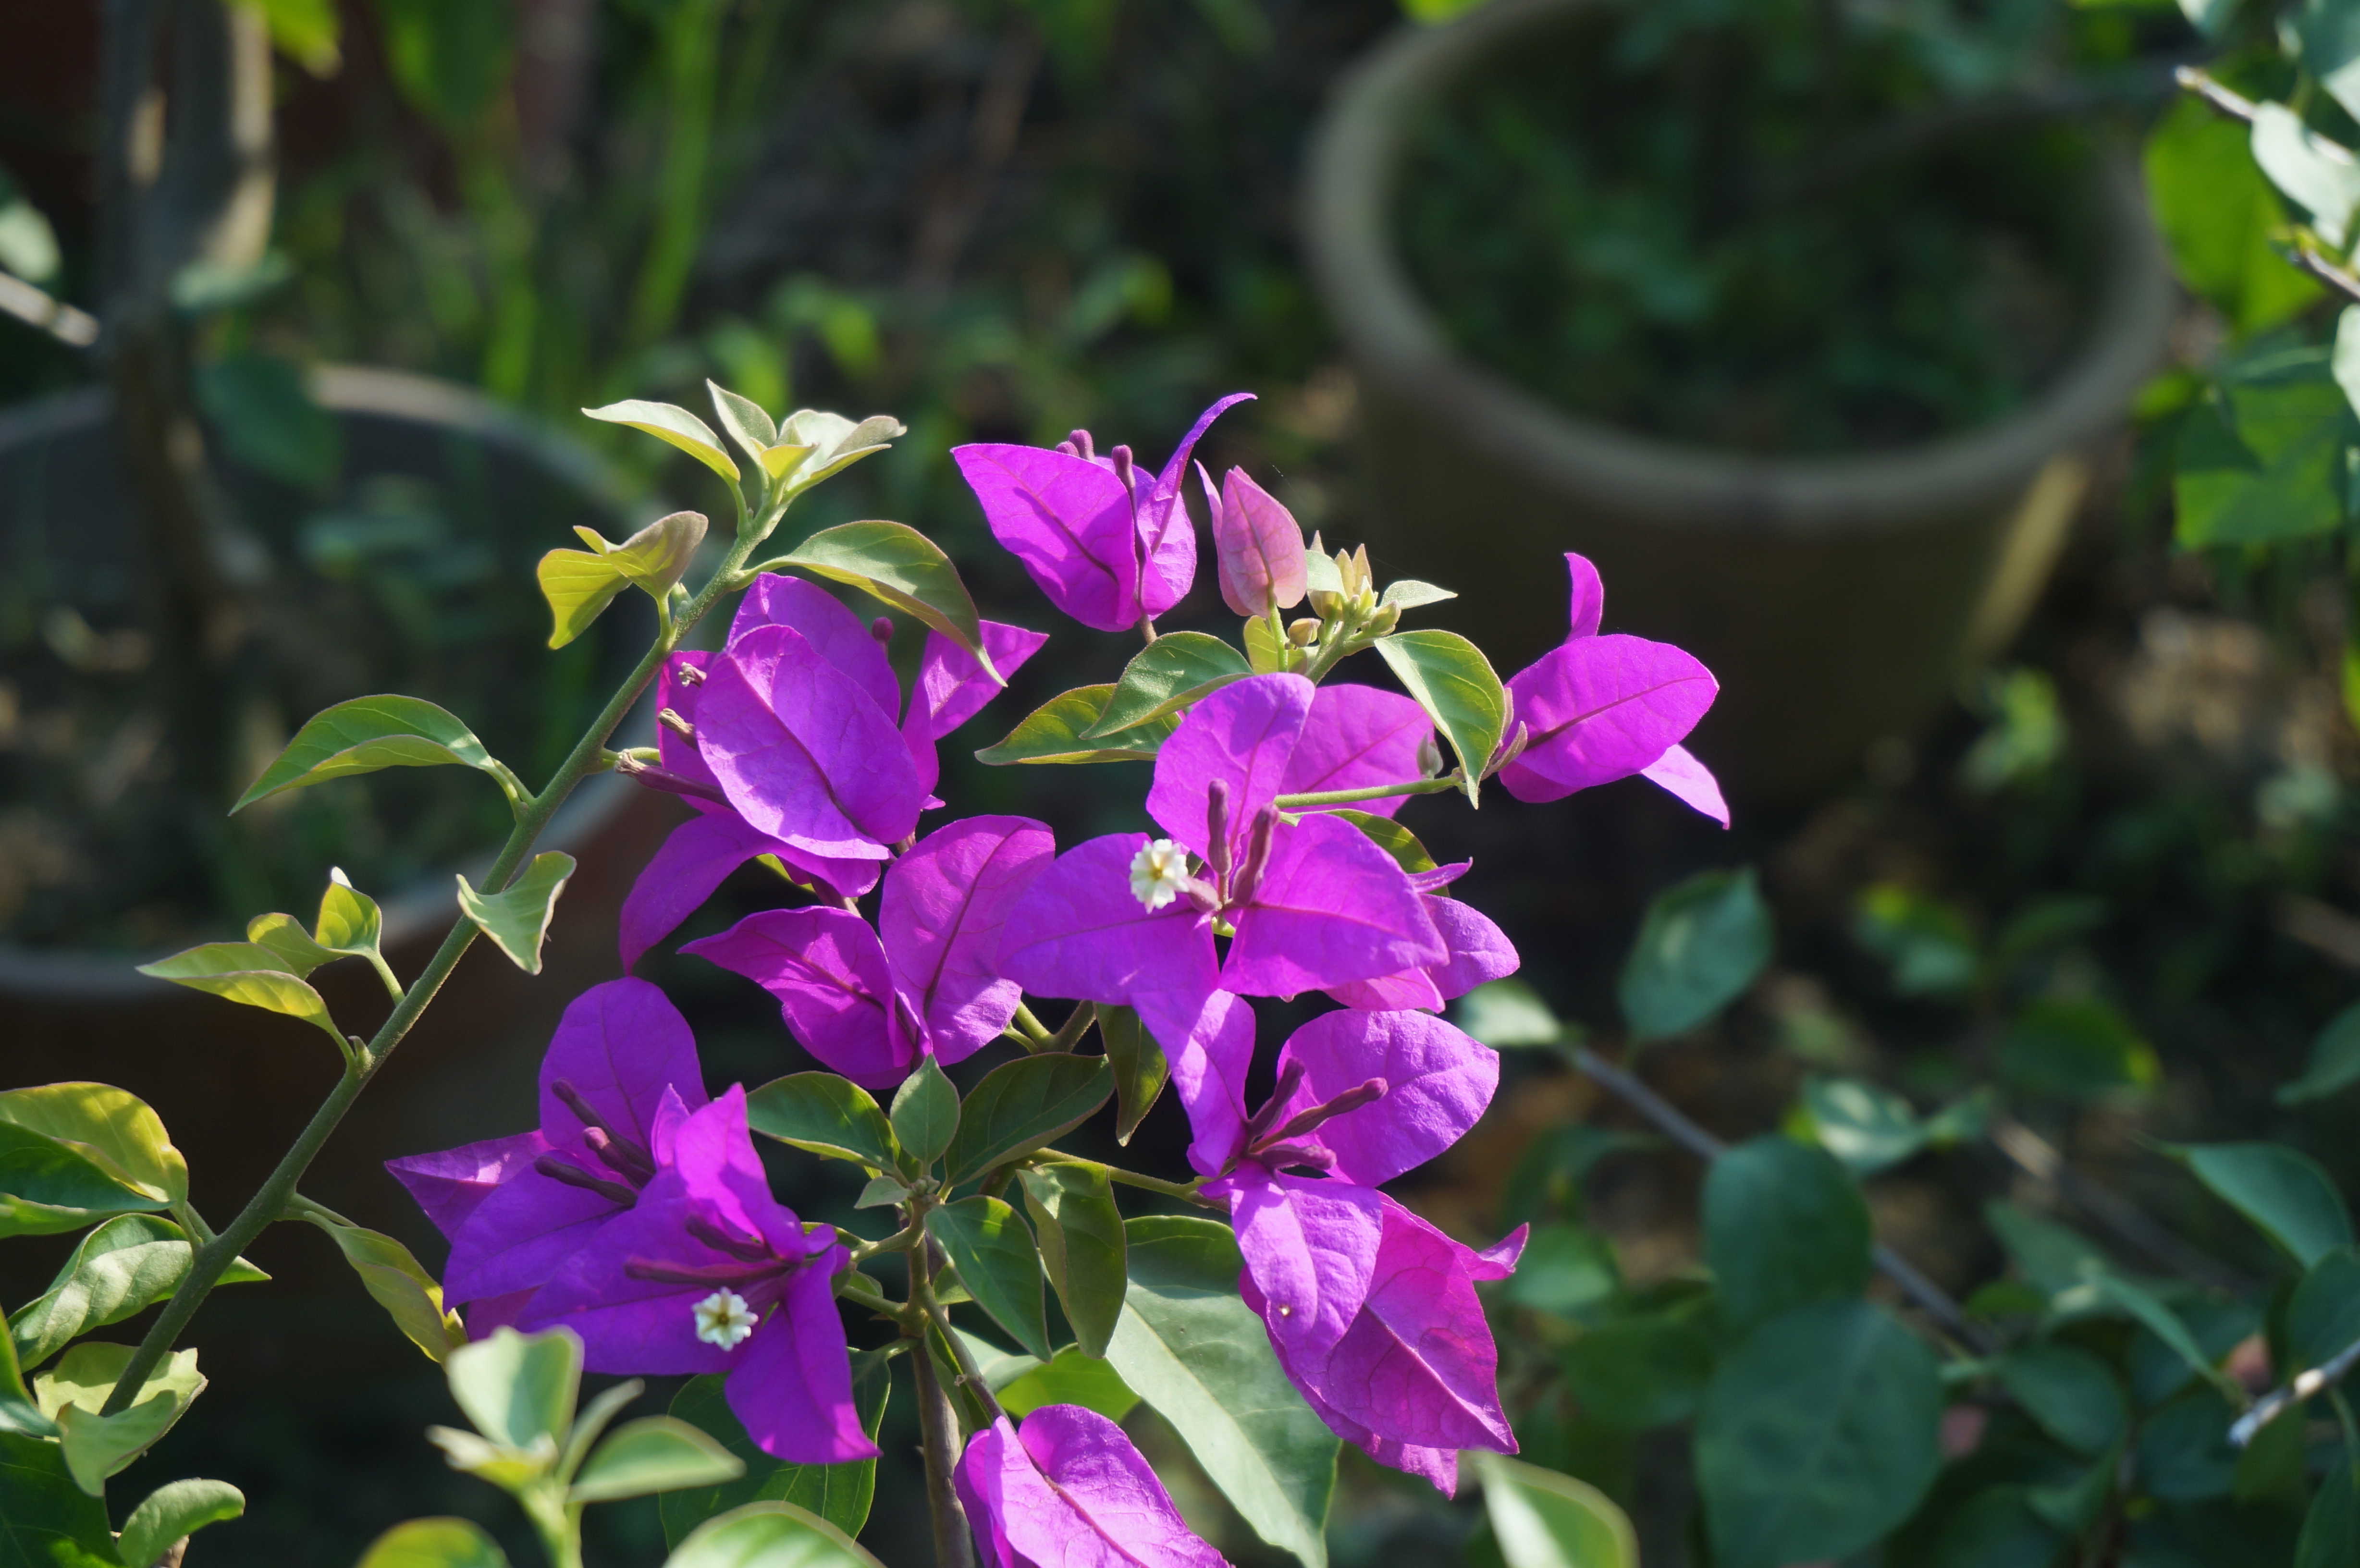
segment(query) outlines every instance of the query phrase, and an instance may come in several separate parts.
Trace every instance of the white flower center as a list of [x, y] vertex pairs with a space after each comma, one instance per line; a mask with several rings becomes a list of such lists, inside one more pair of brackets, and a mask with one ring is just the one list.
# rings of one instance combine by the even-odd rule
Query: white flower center
[[699, 1301], [694, 1307], [697, 1339], [727, 1350], [732, 1349], [749, 1335], [759, 1318], [742, 1296], [726, 1287]]
[[1131, 889], [1150, 911], [1163, 909], [1176, 899], [1190, 883], [1186, 849], [1171, 839], [1157, 839], [1147, 844], [1138, 852], [1130, 867]]

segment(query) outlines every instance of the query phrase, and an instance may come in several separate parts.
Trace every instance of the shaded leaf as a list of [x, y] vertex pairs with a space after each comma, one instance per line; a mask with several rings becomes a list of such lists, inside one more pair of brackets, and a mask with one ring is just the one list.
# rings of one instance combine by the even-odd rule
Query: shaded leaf
[[2004, 1078], [2025, 1093], [2080, 1100], [2120, 1091], [2150, 1088], [2160, 1080], [2160, 1068], [2153, 1050], [2117, 1008], [2095, 997], [2042, 997], [2027, 1004], [2013, 1021], [1998, 1050], [1997, 1063]]
[[484, 1339], [460, 1345], [447, 1358], [446, 1376], [453, 1398], [478, 1432], [496, 1444], [524, 1450], [545, 1439], [552, 1453], [567, 1439], [574, 1423], [584, 1355], [581, 1340], [569, 1330], [556, 1329], [528, 1335], [504, 1325]]
[[1724, 1321], [1736, 1334], [1811, 1301], [1855, 1296], [1864, 1288], [1873, 1268], [1871, 1224], [1865, 1200], [1843, 1166], [1825, 1150], [1772, 1133], [1736, 1146], [1715, 1160], [1707, 1175], [1701, 1203], [1704, 1256], [1716, 1279]]
[[1050, 1354], [1042, 1294], [1042, 1261], [1032, 1238], [1012, 1207], [998, 1199], [978, 1194], [932, 1210], [925, 1217], [925, 1231], [943, 1249], [975, 1302], [1032, 1355], [1045, 1360]]
[[478, 893], [461, 874], [457, 878], [459, 905], [469, 920], [492, 939], [506, 955], [527, 974], [539, 975], [541, 967], [541, 949], [560, 894], [576, 866], [574, 857], [560, 852], [540, 853], [509, 887], [496, 893]]
[[1103, 1357], [1119, 1319], [1126, 1289], [1126, 1243], [1122, 1219], [1107, 1172], [1092, 1166], [1053, 1164], [1022, 1169], [1020, 1178], [1027, 1211], [1032, 1220], [1042, 1265], [1055, 1290], [1080, 1348], [1089, 1356]]
[[1098, 720], [1085, 735], [1086, 739], [1119, 732], [1175, 713], [1231, 681], [1253, 673], [1246, 657], [1227, 642], [1203, 633], [1181, 631], [1161, 635], [1129, 661]]
[[2130, 1405], [2120, 1381], [2104, 1361], [2087, 1351], [2061, 1344], [2045, 1343], [2022, 1346], [2001, 1360], [1995, 1371], [2002, 1385], [2045, 1432], [2074, 1452], [2093, 1456], [2109, 1452], [2127, 1432], [2131, 1418]]
[[2360, 1340], [2360, 1247], [2342, 1247], [2322, 1256], [2309, 1268], [2288, 1303], [2285, 1319], [2286, 1351], [2293, 1367], [2305, 1367], [2322, 1365]]
[[2322, 1029], [2314, 1040], [2304, 1073], [2278, 1090], [2278, 1104], [2291, 1105], [2327, 1097], [2360, 1081], [2360, 1003], [2342, 1010]]
[[[17, 1311], [9, 1320], [8, 1330], [19, 1367], [36, 1367], [78, 1337], [126, 1319], [170, 1295], [186, 1274], [193, 1251], [180, 1225], [159, 1216], [135, 1213], [110, 1219], [83, 1236], [44, 1293]], [[241, 1258], [222, 1273], [220, 1283], [257, 1282], [269, 1277]]]
[[1164, 741], [1179, 726], [1179, 715], [1170, 713], [1131, 729], [1085, 739], [1105, 708], [1115, 688], [1109, 684], [1075, 688], [1052, 699], [1022, 720], [999, 743], [976, 752], [977, 759], [993, 766], [1092, 763], [1153, 759]]
[[899, 1169], [902, 1152], [884, 1113], [868, 1091], [836, 1074], [811, 1071], [778, 1078], [749, 1094], [746, 1105], [750, 1129], [820, 1156], [858, 1162], [876, 1173]]
[[0, 1568], [115, 1568], [120, 1563], [104, 1502], [78, 1486], [69, 1473], [60, 1444], [0, 1427]]
[[1457, 1023], [1463, 1031], [1495, 1050], [1555, 1046], [1566, 1038], [1566, 1028], [1532, 987], [1514, 978], [1485, 982], [1467, 994], [1456, 1005]]
[[439, 705], [415, 698], [388, 694], [359, 697], [332, 706], [311, 718], [232, 807], [233, 813], [282, 790], [389, 768], [461, 765], [500, 777], [506, 772], [463, 722]]
[[1713, 1371], [1715, 1360], [1711, 1296], [1700, 1292], [1657, 1308], [1611, 1320], [1585, 1331], [1559, 1354], [1559, 1366], [1582, 1416], [1620, 1431], [1634, 1432], [1691, 1418]]
[[2351, 1215], [2332, 1178], [2314, 1160], [2284, 1145], [2262, 1142], [2183, 1146], [2179, 1151], [2195, 1175], [2217, 1196], [2231, 1204], [2306, 1269], [2354, 1239]]
[[1772, 920], [1753, 868], [1698, 874], [1671, 887], [1652, 900], [1621, 976], [1617, 996], [1635, 1039], [1655, 1039], [1679, 1034], [1708, 1021], [1748, 989], [1773, 956]]
[[2173, 486], [2176, 541], [2186, 548], [2275, 542], [2331, 532], [2344, 517], [2345, 452], [2360, 432], [2348, 399], [2334, 380], [2328, 350], [2271, 348], [2247, 354], [2219, 369], [2214, 384], [2180, 421]]
[[1505, 1568], [1639, 1568], [1636, 1534], [1629, 1519], [1609, 1497], [1582, 1481], [1495, 1454], [1478, 1451], [1471, 1456], [1482, 1485], [1486, 1514]]
[[949, 1145], [945, 1160], [946, 1181], [954, 1185], [980, 1176], [996, 1166], [1054, 1140], [1096, 1112], [1113, 1092], [1113, 1071], [1106, 1059], [1053, 1052], [1022, 1057], [993, 1070], [976, 1084], [959, 1109], [957, 1131]]
[[952, 1145], [962, 1122], [958, 1094], [932, 1055], [927, 1055], [896, 1093], [890, 1114], [890, 1125], [903, 1149], [920, 1171], [931, 1165]]
[[1471, 804], [1476, 800], [1480, 779], [1503, 737], [1509, 703], [1504, 687], [1480, 649], [1464, 637], [1447, 631], [1423, 630], [1385, 636], [1373, 645], [1407, 692], [1429, 716], [1452, 746], [1464, 771], [1463, 788]]
[[[832, 1465], [781, 1464], [757, 1448], [727, 1405], [723, 1376], [710, 1375], [689, 1378], [672, 1402], [671, 1415], [702, 1429], [747, 1466], [743, 1475], [716, 1486], [683, 1489], [663, 1494], [659, 1505], [667, 1542], [676, 1544], [705, 1519], [757, 1500], [784, 1501], [808, 1510], [850, 1536], [857, 1536], [869, 1517], [878, 1460], [873, 1458]], [[855, 1353], [853, 1395], [864, 1429], [873, 1441], [880, 1432], [891, 1386], [890, 1363], [880, 1352]]]
[[1971, 990], [1981, 975], [1981, 952], [1965, 916], [1951, 905], [1896, 884], [1882, 884], [1867, 889], [1860, 898], [1853, 923], [1854, 940], [1891, 965], [1893, 988], [1902, 996], [1946, 996]]
[[177, 1542], [208, 1525], [243, 1517], [246, 1498], [239, 1489], [223, 1481], [188, 1478], [165, 1485], [149, 1495], [130, 1514], [122, 1531], [117, 1555], [130, 1568], [150, 1568]]
[[1137, 1127], [1159, 1096], [1169, 1075], [1168, 1062], [1160, 1045], [1145, 1029], [1132, 1008], [1100, 1003], [1098, 1008], [1098, 1023], [1113, 1078], [1118, 1106], [1117, 1144], [1127, 1146]]

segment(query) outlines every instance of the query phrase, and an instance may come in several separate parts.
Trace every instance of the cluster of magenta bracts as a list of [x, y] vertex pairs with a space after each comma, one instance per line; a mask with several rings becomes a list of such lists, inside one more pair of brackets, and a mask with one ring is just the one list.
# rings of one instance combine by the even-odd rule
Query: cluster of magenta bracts
[[[1379, 1190], [1448, 1149], [1482, 1115], [1498, 1081], [1495, 1054], [1436, 1015], [1447, 1001], [1518, 964], [1493, 922], [1445, 892], [1465, 864], [1414, 874], [1353, 821], [1287, 798], [1426, 781], [1439, 754], [1427, 713], [1398, 692], [1281, 672], [1240, 678], [1196, 702], [1158, 750], [1144, 811], [1163, 834], [1115, 833], [1057, 853], [1050, 828], [1017, 816], [968, 817], [918, 834], [936, 781], [935, 743], [980, 710], [997, 687], [973, 655], [932, 634], [906, 699], [875, 627], [811, 584], [768, 576], [748, 593], [720, 652], [675, 654], [662, 671], [660, 762], [637, 771], [694, 807], [634, 887], [620, 920], [626, 970], [748, 860], [768, 855], [813, 901], [758, 914], [684, 949], [756, 981], [779, 1000], [789, 1032], [823, 1064], [869, 1089], [899, 1085], [925, 1057], [953, 1064], [1008, 1030], [1026, 994], [1133, 1008], [1168, 1059], [1203, 1196], [1228, 1204], [1246, 1268], [1240, 1283], [1287, 1375], [1329, 1427], [1379, 1460], [1453, 1489], [1459, 1449], [1514, 1450], [1476, 1283], [1513, 1270], [1524, 1233], [1480, 1251], [1448, 1237]], [[762, 1449], [786, 1461], [831, 1464], [875, 1453], [856, 1416], [835, 1284], [849, 1259], [829, 1226], [803, 1225], [770, 1197], [749, 1138], [742, 1088], [708, 1101], [689, 1028], [657, 988], [628, 976], [593, 988], [571, 1005], [543, 1064], [538, 1130], [393, 1165], [453, 1246], [444, 1289], [477, 1335], [500, 1323], [577, 1331], [593, 1370], [639, 1374], [726, 1372], [730, 1406]], [[1181, 485], [1191, 447], [1233, 397], [1213, 406], [1153, 479], [1079, 432], [1057, 449], [970, 445], [954, 453], [996, 534], [1062, 611], [1100, 631], [1151, 625], [1192, 586], [1197, 550]], [[1574, 597], [1567, 642], [1509, 682], [1519, 737], [1491, 762], [1510, 794], [1538, 801], [1639, 773], [1725, 822], [1713, 779], [1679, 744], [1714, 696], [1711, 676], [1676, 648], [1598, 631], [1603, 592], [1587, 561], [1569, 555]], [[1095, 1530], [1138, 1562], [1215, 1563], [1118, 1427], [1086, 1410], [1058, 1405], [976, 1432], [956, 1475], [978, 1541], [998, 1568], [1063, 1559], [1059, 1541]], [[1305, 597], [1306, 550], [1295, 519], [1239, 470], [1218, 491], [1199, 465], [1225, 603], [1241, 615], [1270, 618]], [[1310, 994], [1340, 1003], [1284, 1042], [1268, 1102], [1248, 1112], [1256, 997]], [[985, 622], [985, 647], [1002, 673], [1033, 655], [1043, 635]], [[1398, 811], [1398, 796], [1354, 802], [1375, 818]]]

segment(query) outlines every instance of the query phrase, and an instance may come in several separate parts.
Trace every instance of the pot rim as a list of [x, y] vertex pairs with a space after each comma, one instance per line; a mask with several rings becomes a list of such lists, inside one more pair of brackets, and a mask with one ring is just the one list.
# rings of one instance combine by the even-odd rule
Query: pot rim
[[[612, 522], [629, 528], [633, 504], [615, 474], [592, 452], [471, 387], [421, 374], [377, 366], [324, 365], [311, 371], [309, 387], [318, 404], [333, 413], [387, 416], [463, 431], [489, 445], [508, 448], [606, 507]], [[131, 954], [77, 947], [32, 948], [0, 941], [0, 997], [110, 1006], [154, 1005], [172, 999], [170, 985], [137, 973], [137, 964], [168, 955], [171, 948]], [[414, 880], [382, 900], [382, 948], [389, 953], [433, 937], [457, 914], [454, 873], [479, 880], [497, 856], [494, 850]], [[618, 776], [602, 773], [583, 780], [542, 833], [535, 849], [578, 852], [611, 824], [632, 799], [635, 789]], [[103, 387], [75, 388], [0, 411], [0, 448], [55, 438], [104, 420], [109, 402]], [[630, 734], [652, 735], [651, 694], [644, 692], [621, 726]]]
[[1300, 214], [1314, 281], [1360, 374], [1424, 414], [1433, 436], [1466, 450], [1470, 463], [1502, 463], [1566, 493], [1595, 496], [1610, 507], [1696, 532], [1813, 539], [1896, 529], [1980, 502], [2009, 502], [2053, 454], [2096, 441], [2117, 423], [2163, 353], [2176, 296], [2134, 163], [2116, 150], [2101, 150], [2092, 171], [2104, 247], [2092, 317], [2083, 340], [2050, 386], [2020, 408], [1993, 422], [1910, 447], [1848, 457], [1765, 458], [1652, 438], [1561, 409], [1455, 349], [1411, 281], [1393, 242], [1391, 221], [1407, 127], [1417, 112], [1467, 72], [1528, 33], [1606, 6], [1606, 0], [1492, 0], [1446, 26], [1402, 29], [1346, 74], [1313, 136]]

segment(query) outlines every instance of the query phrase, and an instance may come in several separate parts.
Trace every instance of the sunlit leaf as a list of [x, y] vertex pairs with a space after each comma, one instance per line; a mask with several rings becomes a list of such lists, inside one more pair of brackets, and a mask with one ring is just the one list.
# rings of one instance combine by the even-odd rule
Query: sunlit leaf
[[318, 991], [298, 975], [287, 972], [287, 962], [276, 946], [251, 942], [207, 943], [138, 967], [141, 974], [212, 994], [228, 1000], [299, 1018], [322, 1030], [343, 1050], [344, 1042]]
[[1477, 1450], [1470, 1457], [1482, 1484], [1485, 1510], [1505, 1568], [1639, 1568], [1636, 1534], [1627, 1516], [1601, 1492], [1579, 1480], [1495, 1454]]
[[[7, 1322], [18, 1366], [36, 1367], [78, 1337], [124, 1320], [169, 1296], [185, 1277], [193, 1251], [180, 1225], [155, 1214], [131, 1214], [107, 1220], [82, 1237], [43, 1294], [18, 1309]], [[241, 1258], [222, 1274], [219, 1283], [258, 1282], [269, 1277]]]
[[581, 1340], [569, 1330], [556, 1329], [528, 1335], [504, 1325], [485, 1338], [459, 1345], [446, 1359], [446, 1375], [453, 1396], [479, 1432], [496, 1443], [519, 1450], [546, 1439], [552, 1450], [565, 1442], [574, 1424], [584, 1354]]
[[1111, 684], [1076, 688], [1053, 698], [1022, 721], [1000, 742], [975, 753], [978, 759], [989, 765], [1091, 763], [1153, 759], [1164, 740], [1178, 727], [1179, 716], [1172, 713], [1131, 728], [1101, 736], [1087, 737], [1115, 689]]
[[884, 1568], [878, 1560], [827, 1521], [786, 1501], [758, 1501], [707, 1520], [683, 1541], [665, 1562], [664, 1568]]
[[998, 677], [982, 645], [979, 620], [973, 601], [951, 560], [925, 536], [901, 523], [864, 519], [815, 532], [786, 555], [763, 564], [763, 570], [794, 569], [857, 587], [953, 639], [977, 658], [988, 674]]
[[1396, 634], [1378, 639], [1375, 647], [1408, 694], [1415, 700], [1451, 745], [1464, 771], [1464, 789], [1470, 802], [1476, 800], [1480, 778], [1502, 739], [1509, 709], [1505, 689], [1480, 649], [1464, 637], [1448, 631], [1424, 630]]
[[126, 1564], [151, 1565], [158, 1562], [174, 1544], [207, 1526], [242, 1517], [245, 1510], [245, 1495], [228, 1483], [203, 1479], [184, 1479], [167, 1484], [148, 1496], [126, 1519], [118, 1546], [118, 1555]]
[[480, 929], [525, 973], [538, 975], [541, 967], [541, 949], [559, 896], [576, 866], [573, 856], [558, 852], [542, 852], [508, 887], [494, 894], [478, 893], [461, 874], [457, 878], [459, 904], [467, 918]]
[[734, 485], [740, 473], [714, 431], [694, 414], [677, 406], [640, 399], [628, 399], [595, 408], [583, 408], [582, 413], [594, 419], [622, 424], [652, 435], [689, 455]]
[[1202, 633], [1181, 631], [1163, 635], [1130, 659], [1099, 717], [1083, 737], [1088, 740], [1131, 728], [1179, 711], [1224, 685], [1253, 672], [1245, 656], [1226, 641]]
[[314, 1223], [332, 1238], [368, 1294], [391, 1318], [395, 1326], [431, 1359], [444, 1361], [454, 1348], [467, 1345], [466, 1332], [456, 1313], [444, 1309], [441, 1287], [401, 1243], [378, 1232], [315, 1218]]
[[1430, 853], [1415, 833], [1393, 820], [1354, 810], [1338, 808], [1327, 812], [1359, 828], [1389, 855], [1406, 871], [1414, 875], [1435, 870], [1437, 866]]
[[101, 1413], [115, 1385], [127, 1368], [134, 1353], [132, 1346], [87, 1341], [68, 1351], [50, 1371], [34, 1378], [33, 1389], [38, 1407], [59, 1425], [67, 1468], [77, 1485], [93, 1496], [102, 1494], [105, 1479], [129, 1465], [165, 1435], [205, 1386], [193, 1348], [168, 1354], [149, 1374], [128, 1406], [115, 1416]]
[[857, 1162], [878, 1173], [898, 1170], [902, 1152], [884, 1113], [868, 1091], [834, 1073], [813, 1072], [787, 1075], [749, 1093], [746, 1111], [752, 1130], [815, 1154]]
[[1090, 1356], [1076, 1346], [1066, 1346], [1047, 1362], [1028, 1368], [993, 1387], [993, 1391], [1009, 1415], [1019, 1418], [1035, 1409], [1051, 1404], [1077, 1404], [1120, 1422], [1139, 1404], [1139, 1397], [1108, 1361]]
[[744, 1463], [696, 1426], [668, 1416], [650, 1416], [631, 1421], [614, 1431], [593, 1451], [567, 1490], [572, 1502], [605, 1501], [686, 1488], [711, 1486], [738, 1478], [746, 1469]]
[[509, 1568], [509, 1561], [496, 1542], [476, 1524], [458, 1518], [435, 1518], [407, 1521], [385, 1532], [371, 1544], [355, 1568]]
[[372, 695], [338, 703], [311, 718], [232, 808], [234, 812], [282, 790], [393, 767], [467, 766], [498, 777], [505, 771], [464, 723], [441, 707], [420, 699], [397, 695]]

